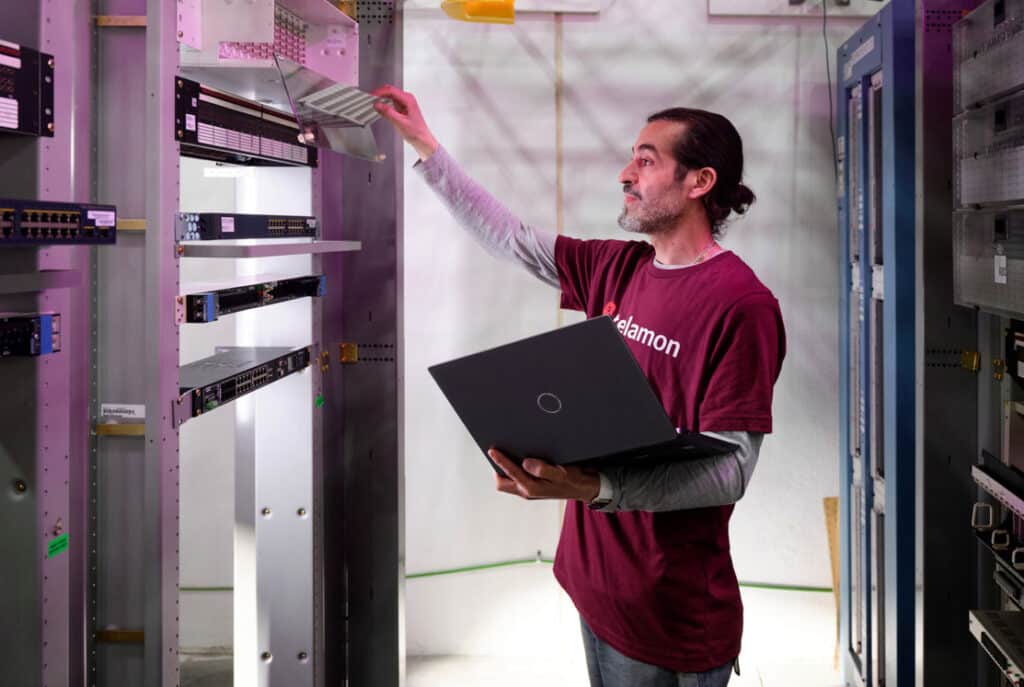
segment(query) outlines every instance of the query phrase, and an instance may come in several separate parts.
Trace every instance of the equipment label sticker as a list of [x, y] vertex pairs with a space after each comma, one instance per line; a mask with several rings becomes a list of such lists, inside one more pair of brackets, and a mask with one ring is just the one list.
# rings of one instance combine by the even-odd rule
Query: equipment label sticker
[[47, 546], [47, 558], [52, 558], [67, 550], [69, 547], [69, 533], [65, 533], [50, 540]]
[[144, 405], [104, 403], [101, 405], [100, 416], [107, 418], [121, 418], [139, 420], [145, 419], [146, 415], [146, 410]]
[[224, 216], [221, 220], [221, 229], [222, 233], [232, 233], [235, 231], [234, 218], [233, 216]]
[[17, 99], [5, 97], [0, 97], [0, 127], [14, 129], [18, 129], [19, 111], [19, 105]]
[[186, 114], [185, 119], [185, 126], [186, 130], [191, 131], [196, 131], [197, 123], [196, 116], [192, 114]]
[[1002, 284], [1007, 284], [1007, 257], [1004, 255], [996, 255], [994, 258], [994, 275], [995, 283]]
[[113, 211], [88, 210], [87, 215], [88, 219], [94, 220], [96, 226], [101, 227], [113, 227], [116, 223], [116, 213]]
[[0, 40], [0, 65], [10, 67], [16, 69], [20, 69], [22, 65], [20, 57], [20, 45], [11, 42]]

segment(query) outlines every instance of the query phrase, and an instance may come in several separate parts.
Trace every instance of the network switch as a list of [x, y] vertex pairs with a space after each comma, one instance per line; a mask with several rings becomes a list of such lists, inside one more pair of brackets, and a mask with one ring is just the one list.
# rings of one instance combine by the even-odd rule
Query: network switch
[[970, 610], [969, 615], [969, 631], [1013, 686], [1018, 687], [1024, 684], [1024, 635], [1024, 613], [1013, 611], [998, 611]]
[[116, 242], [116, 207], [108, 205], [89, 205], [29, 200], [0, 199], [0, 245], [91, 244], [112, 244]]
[[276, 215], [208, 213], [179, 213], [176, 222], [176, 240], [212, 240], [227, 239], [317, 237], [318, 223], [316, 217]]
[[183, 297], [178, 315], [178, 322], [201, 323], [216, 321], [220, 316], [305, 297], [319, 297], [325, 294], [325, 278], [321, 276], [307, 276], [295, 278], [263, 281], [259, 283], [189, 294]]
[[52, 55], [38, 52], [11, 42], [0, 40], [0, 132], [52, 137], [54, 133], [54, 59]]
[[308, 366], [310, 361], [310, 349], [306, 347], [294, 350], [289, 348], [269, 347], [239, 347], [235, 348], [218, 348], [215, 355], [180, 367], [180, 394], [191, 396], [191, 416], [195, 417], [234, 400]]
[[176, 139], [180, 142], [182, 154], [198, 158], [252, 165], [317, 166], [317, 148], [299, 143], [300, 129], [293, 116], [239, 96], [222, 91], [179, 76], [175, 79], [176, 117], [175, 123]]
[[17, 356], [38, 356], [61, 351], [60, 315], [52, 313], [29, 314], [9, 313], [0, 313], [0, 357]]

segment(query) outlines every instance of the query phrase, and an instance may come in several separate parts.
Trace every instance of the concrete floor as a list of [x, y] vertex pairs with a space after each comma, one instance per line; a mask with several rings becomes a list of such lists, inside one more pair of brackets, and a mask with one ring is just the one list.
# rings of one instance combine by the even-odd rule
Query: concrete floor
[[[741, 657], [742, 675], [731, 679], [729, 687], [838, 687], [841, 683], [840, 675], [833, 667], [835, 640], [835, 609], [832, 594], [775, 591], [744, 588], [743, 593], [745, 608], [744, 648]], [[407, 660], [407, 687], [523, 687], [587, 687], [585, 664], [581, 647], [560, 658], [523, 656], [410, 656]], [[232, 658], [220, 656], [188, 656], [182, 662], [181, 687], [232, 687]]]

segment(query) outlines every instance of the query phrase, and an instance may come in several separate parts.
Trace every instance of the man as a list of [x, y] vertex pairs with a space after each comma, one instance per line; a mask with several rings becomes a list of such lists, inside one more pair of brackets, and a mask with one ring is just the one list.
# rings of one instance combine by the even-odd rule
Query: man
[[[585, 311], [589, 317], [611, 314], [671, 419], [682, 429], [716, 433], [739, 446], [733, 454], [651, 467], [609, 469], [599, 473], [527, 459], [518, 465], [494, 449], [489, 456], [507, 475], [497, 477], [497, 489], [524, 498], [569, 499], [555, 564], [555, 575], [579, 609], [590, 680], [593, 687], [719, 687], [727, 684], [741, 647], [742, 605], [729, 551], [728, 520], [751, 477], [764, 434], [771, 431], [771, 398], [785, 352], [784, 329], [777, 301], [739, 257], [721, 247], [716, 241], [730, 212], [744, 213], [755, 197], [742, 182], [742, 139], [722, 115], [677, 107], [651, 116], [635, 142], [632, 158], [620, 174], [625, 200], [619, 223], [624, 230], [645, 235], [650, 241], [582, 241], [528, 227], [467, 176], [435, 141], [412, 95], [386, 85], [374, 93], [383, 98], [376, 106], [421, 157], [415, 168], [460, 222], [494, 254], [517, 261], [541, 280], [561, 289], [563, 307]], [[658, 349], [636, 331], [642, 328], [680, 344]]]

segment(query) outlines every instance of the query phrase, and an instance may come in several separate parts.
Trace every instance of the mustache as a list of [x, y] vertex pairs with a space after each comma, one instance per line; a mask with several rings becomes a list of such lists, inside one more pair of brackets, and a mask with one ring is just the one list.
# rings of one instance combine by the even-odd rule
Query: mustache
[[642, 198], [640, 194], [632, 189], [632, 186], [629, 184], [624, 184], [622, 189], [624, 194], [630, 195], [638, 199]]

